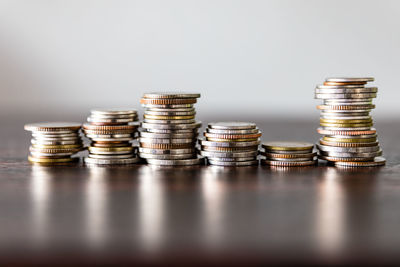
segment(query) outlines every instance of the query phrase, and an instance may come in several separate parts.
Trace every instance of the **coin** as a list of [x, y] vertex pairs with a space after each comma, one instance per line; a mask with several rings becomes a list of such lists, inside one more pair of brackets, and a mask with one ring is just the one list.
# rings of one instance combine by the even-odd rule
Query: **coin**
[[58, 152], [56, 153], [46, 153], [42, 152], [30, 151], [30, 156], [34, 157], [35, 158], [62, 158], [69, 157], [76, 153], [77, 152], [66, 152], [62, 153]]
[[87, 157], [83, 159], [86, 164], [105, 165], [109, 165], [128, 164], [132, 164], [140, 162], [141, 159], [137, 157], [128, 158], [120, 159], [100, 159]]
[[206, 131], [206, 133], [218, 134], [235, 135], [241, 135], [256, 134], [260, 133], [259, 129], [257, 128], [252, 129], [236, 130], [221, 129], [217, 129], [207, 128]]
[[329, 89], [325, 89], [319, 88], [317, 87], [315, 91], [316, 93], [321, 94], [350, 94], [369, 93], [376, 93], [377, 91], [377, 87], [371, 87], [351, 88], [341, 88]]
[[239, 142], [216, 142], [201, 140], [200, 138], [200, 144], [203, 146], [214, 147], [212, 146], [221, 147], [244, 147], [255, 146], [260, 144], [260, 141]]
[[330, 124], [363, 124], [363, 123], [367, 124], [372, 123], [372, 119], [335, 119], [325, 119], [321, 118], [320, 121], [321, 123]]
[[256, 139], [260, 137], [261, 137], [262, 133], [246, 134], [219, 134], [204, 132], [204, 136], [208, 138], [216, 139], [235, 140], [242, 140], [246, 141], [246, 139]]
[[378, 146], [379, 144], [378, 142], [374, 142], [362, 143], [358, 142], [353, 143], [345, 142], [332, 142], [326, 141], [322, 139], [319, 140], [321, 141], [319, 141], [321, 145], [331, 146], [342, 147], [363, 147]]
[[98, 109], [92, 109], [91, 112], [92, 115], [135, 115], [137, 114], [137, 110], [133, 108], [102, 108]]
[[319, 155], [318, 158], [324, 160], [326, 160], [332, 162], [340, 161], [344, 162], [349, 161], [353, 162], [356, 161], [370, 161], [374, 159], [373, 157], [368, 158], [358, 157], [334, 157]]
[[135, 125], [124, 124], [120, 125], [104, 125], [104, 126], [89, 124], [85, 123], [84, 125], [83, 123], [83, 129], [87, 130], [100, 131], [112, 131], [119, 130], [124, 131], [128, 130], [135, 131], [138, 127]]
[[156, 149], [140, 147], [139, 150], [140, 153], [149, 154], [166, 155], [170, 155], [189, 154], [194, 154], [196, 151], [196, 149], [192, 147], [191, 148], [175, 149]]
[[254, 157], [238, 157], [234, 158], [230, 157], [207, 157], [207, 160], [213, 162], [217, 161], [224, 162], [237, 162], [235, 163], [242, 162], [247, 162], [256, 160], [256, 157], [252, 156]]
[[144, 122], [141, 124], [142, 128], [149, 129], [156, 129], [173, 130], [192, 129], [200, 128], [201, 126], [201, 122], [197, 121], [193, 123], [183, 124], [166, 124], [148, 123]]
[[197, 113], [194, 111], [180, 111], [182, 112], [174, 111], [159, 111], [147, 110], [145, 113], [146, 117], [147, 115], [158, 116], [192, 116], [193, 119], [193, 116]]
[[192, 98], [176, 99], [156, 99], [142, 98], [140, 101], [141, 104], [165, 105], [174, 105], [189, 104], [193, 104], [197, 102], [196, 98]]
[[319, 151], [320, 155], [324, 156], [335, 157], [348, 157], [361, 158], [363, 157], [368, 158], [372, 158], [383, 155], [382, 154], [382, 150], [378, 150], [380, 151], [370, 152], [341, 152], [323, 151]]
[[332, 152], [336, 152], [355, 153], [374, 152], [381, 150], [379, 146], [367, 147], [342, 147], [328, 146], [317, 144], [317, 148], [321, 151]]
[[368, 138], [360, 138], [359, 136], [352, 138], [346, 138], [334, 136], [325, 136], [321, 139], [328, 142], [335, 142], [340, 143], [338, 142], [345, 143], [364, 143], [375, 142], [377, 139], [376, 135]]
[[339, 166], [350, 167], [373, 167], [382, 166], [386, 164], [386, 159], [382, 157], [376, 157], [373, 161], [361, 162], [335, 162], [335, 165]]
[[143, 123], [154, 124], [192, 124], [196, 122], [195, 119], [175, 120], [176, 119], [170, 120], [164, 120], [146, 119], [146, 117], [143, 121]]
[[147, 163], [155, 165], [164, 166], [181, 166], [198, 165], [204, 163], [204, 158], [200, 157], [197, 158], [189, 159], [176, 160], [172, 160], [154, 159], [146, 159]]
[[278, 166], [295, 167], [308, 166], [315, 165], [317, 162], [317, 160], [296, 161], [293, 162], [289, 161], [278, 161], [274, 160], [262, 159], [261, 162], [262, 164], [274, 166]]
[[361, 111], [370, 110], [375, 108], [375, 105], [367, 104], [369, 105], [319, 105], [318, 104], [317, 109], [324, 110], [341, 110], [343, 111], [348, 110], [352, 110], [352, 113], [354, 110]]
[[134, 155], [133, 153], [123, 154], [96, 154], [90, 153], [89, 156], [89, 158], [102, 159], [125, 159], [134, 157]]
[[88, 149], [90, 153], [97, 154], [117, 154], [130, 153], [135, 149], [131, 146], [121, 147], [97, 147], [89, 146]]
[[235, 130], [252, 129], [256, 128], [256, 124], [255, 123], [245, 122], [213, 122], [208, 124], [208, 127], [214, 129], [220, 129]]
[[330, 99], [347, 98], [345, 99], [354, 98], [363, 99], [370, 98], [374, 98], [376, 97], [376, 93], [358, 93], [350, 94], [352, 93], [342, 94], [327, 94], [329, 93], [324, 94], [316, 93], [315, 96], [316, 99]]
[[309, 151], [313, 149], [314, 145], [310, 143], [304, 142], [283, 141], [276, 141], [274, 142], [264, 142], [262, 143], [262, 147], [269, 151], [274, 150], [289, 151], [287, 150], [294, 151]]
[[143, 96], [143, 98], [157, 99], [170, 99], [189, 98], [199, 98], [201, 94], [197, 93], [193, 93], [179, 92], [155, 92], [153, 93], [145, 93]]
[[172, 160], [187, 159], [191, 159], [196, 157], [196, 155], [195, 153], [183, 154], [156, 154], [144, 153], [140, 153], [140, 157], [146, 159], [151, 159], [168, 160]]
[[221, 166], [231, 167], [248, 166], [258, 165], [259, 164], [258, 160], [242, 161], [234, 162], [220, 161], [216, 160], [212, 159], [214, 160], [207, 160], [208, 163], [212, 165]]
[[283, 158], [291, 159], [292, 158], [298, 159], [299, 158], [304, 158], [311, 159], [318, 155], [317, 154], [316, 152], [300, 153], [278, 153], [265, 152], [261, 152], [260, 154], [267, 157], [268, 158], [274, 159]]
[[329, 77], [324, 81], [329, 82], [347, 83], [350, 83], [357, 82], [364, 83], [375, 81], [373, 77]]
[[193, 104], [142, 104], [142, 107], [149, 109], [174, 109], [189, 108], [193, 108]]
[[201, 146], [201, 150], [203, 151], [218, 152], [238, 152], [253, 151], [257, 151], [258, 149], [258, 145], [254, 145], [256, 146], [235, 147], [219, 147], [213, 146], [215, 147], [209, 146]]
[[31, 143], [34, 145], [70, 145], [80, 145], [82, 144], [81, 140], [65, 140], [51, 141], [43, 140], [31, 139]]
[[170, 144], [166, 144], [148, 143], [140, 142], [140, 147], [144, 148], [161, 149], [176, 149], [187, 148], [191, 148], [195, 146], [195, 144], [193, 143], [186, 143]]
[[141, 137], [152, 138], [175, 138], [173, 139], [180, 138], [194, 138], [197, 136], [197, 132], [181, 133], [159, 133], [143, 132], [144, 131], [140, 132], [140, 134]]
[[256, 157], [258, 153], [258, 151], [257, 150], [253, 151], [237, 152], [215, 152], [203, 150], [204, 151], [200, 151], [200, 154], [203, 156], [211, 158], [237, 158]]
[[191, 138], [181, 138], [177, 139], [167, 138], [150, 138], [140, 137], [139, 140], [139, 142], [143, 143], [158, 144], [180, 144], [191, 143], [195, 143], [196, 141], [195, 139]]
[[43, 122], [39, 123], [35, 123], [27, 124], [24, 127], [25, 130], [30, 131], [37, 131], [42, 132], [40, 131], [47, 132], [61, 132], [65, 131], [69, 132], [73, 131], [77, 131], [82, 127], [81, 123], [69, 122]]
[[67, 163], [79, 161], [79, 158], [73, 158], [69, 157], [61, 158], [39, 158], [31, 156], [28, 156], [28, 160], [31, 162], [36, 163], [45, 163], [49, 164], [58, 163]]
[[217, 142], [244, 142], [259, 141], [259, 138], [252, 138], [236, 139], [226, 139], [212, 138], [208, 138], [207, 136], [206, 140], [208, 141]]

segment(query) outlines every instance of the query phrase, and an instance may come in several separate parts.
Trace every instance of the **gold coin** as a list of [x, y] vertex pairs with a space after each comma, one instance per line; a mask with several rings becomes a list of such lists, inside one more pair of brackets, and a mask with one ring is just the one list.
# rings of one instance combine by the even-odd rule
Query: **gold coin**
[[36, 149], [79, 149], [83, 147], [82, 144], [64, 145], [40, 145], [32, 144], [32, 147]]
[[261, 160], [261, 163], [267, 165], [275, 166], [288, 167], [295, 167], [308, 166], [315, 165], [317, 164], [317, 160], [301, 161], [278, 161], [270, 160], [264, 159], [266, 160]]
[[194, 119], [195, 117], [194, 115], [182, 116], [172, 116], [154, 115], [149, 115], [145, 114], [143, 115], [145, 119], [162, 120], [183, 120]]
[[220, 142], [244, 142], [257, 141], [260, 139], [256, 138], [252, 138], [246, 139], [247, 138], [241, 139], [227, 139], [211, 138], [206, 138], [207, 141]]
[[266, 142], [262, 143], [262, 147], [266, 149], [267, 150], [272, 151], [276, 150], [277, 151], [306, 151], [311, 150], [314, 148], [314, 144], [305, 142], [285, 141], [277, 141], [275, 142]]
[[320, 122], [323, 123], [332, 123], [347, 124], [364, 123], [371, 123], [372, 121], [372, 119], [348, 119], [350, 120], [342, 119], [320, 119]]
[[79, 161], [79, 158], [73, 158], [69, 157], [65, 158], [40, 158], [29, 156], [28, 155], [28, 159], [30, 162], [39, 163], [63, 163]]
[[377, 138], [378, 137], [362, 138], [341, 138], [325, 136], [324, 135], [323, 140], [328, 142], [345, 143], [365, 143], [376, 142]]
[[318, 155], [317, 154], [316, 152], [305, 153], [291, 154], [276, 153], [264, 152], [260, 152], [260, 154], [267, 157], [268, 158], [276, 158], [289, 159], [308, 158], [313, 158]]
[[373, 167], [382, 166], [386, 164], [386, 159], [382, 157], [376, 157], [373, 160], [369, 161], [363, 161], [345, 162], [339, 162], [341, 161], [335, 162], [336, 167], [337, 166], [350, 167]]

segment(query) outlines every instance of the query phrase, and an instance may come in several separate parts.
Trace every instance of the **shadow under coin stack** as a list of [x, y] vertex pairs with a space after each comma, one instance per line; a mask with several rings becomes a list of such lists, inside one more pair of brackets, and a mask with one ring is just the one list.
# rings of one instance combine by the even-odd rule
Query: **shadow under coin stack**
[[30, 150], [30, 155], [28, 156], [28, 160], [33, 163], [48, 164], [52, 165], [55, 164], [62, 164], [79, 161], [79, 157], [71, 157], [75, 154], [83, 149], [83, 144], [80, 135], [81, 123], [59, 122], [46, 122], [40, 123], [28, 124], [24, 126], [24, 129], [32, 132], [32, 136]]
[[205, 140], [199, 140], [201, 147], [200, 154], [206, 157], [208, 164], [222, 166], [243, 166], [258, 165], [257, 154], [258, 156], [258, 146], [260, 143], [260, 138], [262, 134], [257, 127], [255, 123], [245, 122], [218, 122], [214, 123], [209, 123], [208, 127], [204, 133]]
[[374, 78], [327, 78], [323, 85], [317, 85], [315, 92], [315, 98], [324, 100], [323, 105], [316, 106], [321, 112], [319, 133], [324, 135], [317, 146], [319, 150], [319, 158], [329, 161], [338, 166], [353, 167], [370, 167], [384, 165], [386, 160], [381, 156], [382, 154], [377, 138], [376, 129], [372, 128], [373, 122], [369, 112], [376, 106], [372, 104], [372, 99], [376, 97], [377, 91], [377, 87], [366, 87], [365, 83], [374, 81]]
[[265, 165], [275, 166], [280, 167], [292, 167], [309, 166], [317, 164], [317, 153], [313, 151], [314, 145], [310, 143], [300, 142], [265, 142], [261, 144], [264, 151], [260, 151], [260, 154], [266, 158], [261, 159], [261, 163]]
[[144, 94], [140, 102], [145, 109], [143, 122], [141, 126], [139, 142], [139, 156], [145, 159], [149, 164], [161, 166], [182, 166], [195, 165], [203, 163], [203, 158], [197, 156], [196, 143], [198, 134], [198, 130], [201, 126], [201, 122], [195, 120], [195, 113], [194, 105], [201, 94], [191, 93], [179, 93], [150, 93]]
[[88, 123], [83, 124], [83, 130], [87, 138], [91, 140], [91, 145], [88, 147], [89, 155], [83, 160], [88, 164], [108, 165], [125, 164], [131, 164], [139, 162], [141, 159], [136, 156], [137, 148], [133, 146], [132, 141], [135, 139], [138, 127], [137, 119], [138, 120], [137, 110], [132, 109], [113, 108], [115, 109], [96, 109], [91, 111], [91, 115], [88, 119]]

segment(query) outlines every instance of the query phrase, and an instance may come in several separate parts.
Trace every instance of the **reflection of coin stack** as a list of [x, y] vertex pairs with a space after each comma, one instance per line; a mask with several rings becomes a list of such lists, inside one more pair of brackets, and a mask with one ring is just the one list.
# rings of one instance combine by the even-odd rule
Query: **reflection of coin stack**
[[29, 161], [34, 163], [51, 164], [67, 163], [76, 161], [80, 161], [78, 157], [72, 158], [71, 156], [82, 150], [83, 146], [79, 132], [81, 127], [81, 123], [57, 122], [44, 122], [46, 123], [25, 124], [25, 130], [32, 132], [32, 137], [30, 150], [30, 154], [28, 158]]
[[136, 154], [136, 148], [132, 146], [132, 142], [135, 138], [135, 134], [138, 128], [138, 123], [134, 124], [138, 119], [137, 111], [133, 109], [126, 109], [116, 108], [114, 109], [97, 109], [91, 111], [91, 116], [87, 118], [89, 123], [83, 125], [85, 136], [91, 140], [91, 144], [88, 148], [89, 152], [89, 156], [84, 159], [85, 163], [92, 164], [102, 164], [106, 165], [117, 164], [130, 164], [139, 162], [139, 159]]
[[183, 93], [148, 93], [143, 96], [140, 102], [145, 109], [143, 122], [141, 126], [139, 144], [140, 142], [139, 157], [146, 159], [148, 164], [173, 166], [182, 165], [194, 165], [202, 163], [204, 159], [197, 157], [196, 148], [196, 141], [198, 134], [198, 129], [202, 123], [195, 120], [195, 110], [193, 106], [197, 101], [201, 94]]
[[339, 166], [346, 166], [350, 167], [363, 166], [377, 166], [385, 164], [385, 159], [381, 157], [382, 151], [377, 140], [376, 130], [372, 128], [373, 122], [369, 112], [375, 107], [372, 103], [372, 99], [376, 97], [377, 87], [365, 87], [366, 83], [375, 80], [372, 78], [327, 78], [323, 85], [317, 85], [315, 93], [315, 98], [324, 100], [324, 104], [317, 107], [321, 112], [319, 133], [324, 135], [317, 146], [319, 150], [319, 158], [329, 161]]
[[310, 143], [300, 142], [265, 142], [261, 145], [264, 150], [259, 153], [266, 158], [261, 160], [261, 164], [262, 163], [266, 165], [284, 167], [306, 166], [315, 165], [317, 161], [316, 158], [317, 154], [313, 151], [314, 145]]
[[258, 145], [261, 143], [259, 139], [262, 135], [255, 123], [243, 122], [217, 122], [215, 123], [209, 123], [208, 127], [204, 133], [205, 140], [200, 140], [201, 148], [201, 155], [206, 157], [209, 164], [223, 166], [244, 166], [257, 165]]

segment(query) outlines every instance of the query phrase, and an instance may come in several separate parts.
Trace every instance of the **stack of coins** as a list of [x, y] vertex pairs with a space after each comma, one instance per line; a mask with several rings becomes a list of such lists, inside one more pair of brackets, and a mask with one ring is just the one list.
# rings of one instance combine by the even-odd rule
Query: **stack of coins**
[[262, 143], [262, 147], [264, 150], [259, 153], [266, 158], [261, 159], [261, 163], [272, 166], [287, 167], [294, 167], [315, 165], [317, 162], [317, 153], [313, 151], [314, 145], [310, 143], [302, 142], [291, 142], [286, 141], [282, 142], [266, 142]]
[[24, 126], [24, 129], [32, 132], [32, 136], [30, 150], [30, 155], [28, 156], [28, 160], [33, 163], [48, 164], [54, 164], [67, 163], [79, 161], [79, 157], [72, 157], [73, 155], [82, 150], [83, 144], [80, 135], [81, 123], [59, 122], [46, 122], [40, 123], [28, 124]]
[[196, 143], [198, 134], [198, 130], [201, 126], [201, 122], [195, 120], [195, 116], [196, 112], [194, 106], [201, 94], [193, 93], [169, 93], [148, 93], [144, 94], [140, 102], [145, 109], [143, 122], [141, 126], [139, 142], [139, 156], [144, 159], [150, 164], [162, 166], [178, 166], [202, 164], [203, 158], [197, 156]]
[[350, 167], [365, 166], [377, 166], [385, 164], [385, 159], [381, 157], [382, 153], [377, 138], [376, 129], [372, 128], [373, 122], [369, 112], [376, 106], [372, 104], [372, 99], [376, 97], [377, 91], [377, 87], [370, 87], [364, 86], [369, 82], [374, 81], [374, 78], [365, 77], [367, 78], [327, 78], [323, 85], [317, 85], [315, 92], [315, 99], [323, 99], [324, 103], [316, 107], [321, 110], [320, 127], [318, 131], [323, 136], [317, 145], [319, 152], [319, 158], [329, 161], [338, 166], [346, 166]]
[[87, 119], [89, 123], [83, 124], [83, 129], [86, 137], [92, 141], [88, 148], [89, 154], [84, 160], [86, 164], [114, 165], [115, 164], [130, 164], [139, 162], [140, 160], [137, 156], [137, 148], [133, 146], [132, 141], [134, 141], [137, 135], [138, 125], [137, 121], [138, 119], [137, 111], [133, 109], [115, 108], [113, 109], [96, 109], [91, 111], [91, 115]]
[[260, 138], [262, 134], [255, 123], [247, 122], [216, 122], [214, 123], [209, 123], [208, 127], [204, 133], [205, 139], [199, 140], [201, 147], [200, 154], [206, 157], [208, 164], [222, 166], [243, 166], [258, 165], [257, 154], [258, 156], [258, 146], [260, 143]]

